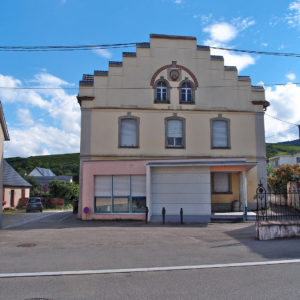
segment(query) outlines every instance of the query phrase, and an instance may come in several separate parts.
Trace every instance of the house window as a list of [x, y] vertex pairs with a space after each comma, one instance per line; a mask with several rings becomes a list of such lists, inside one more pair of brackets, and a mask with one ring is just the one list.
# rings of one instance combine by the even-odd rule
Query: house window
[[143, 175], [115, 175], [113, 176], [95, 176], [94, 184], [95, 208], [95, 213], [144, 213], [146, 206], [146, 177]]
[[169, 103], [169, 85], [167, 81], [163, 79], [159, 80], [155, 83], [155, 102], [158, 103]]
[[229, 173], [212, 173], [212, 189], [213, 193], [231, 193], [231, 174]]
[[25, 189], [22, 189], [21, 192], [21, 198], [25, 198]]
[[185, 81], [181, 84], [180, 89], [180, 103], [184, 104], [187, 103], [194, 103], [194, 88], [193, 84], [189, 81]]
[[183, 118], [175, 117], [171, 117], [166, 119], [166, 147], [169, 148], [184, 148], [185, 144], [185, 133], [184, 135], [185, 127], [185, 121]]
[[296, 163], [299, 164], [300, 164], [300, 157], [296, 157]]
[[220, 116], [217, 118], [211, 119], [211, 147], [214, 148], [219, 148], [223, 149], [230, 148], [230, 124], [229, 119], [223, 118]]
[[119, 120], [119, 147], [138, 147], [139, 143], [139, 118], [135, 117], [129, 117], [125, 116], [127, 117], [120, 117]]

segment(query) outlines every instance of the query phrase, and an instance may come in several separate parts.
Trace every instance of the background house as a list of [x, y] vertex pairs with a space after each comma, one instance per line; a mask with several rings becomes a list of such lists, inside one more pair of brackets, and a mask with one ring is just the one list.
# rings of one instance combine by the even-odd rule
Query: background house
[[269, 158], [269, 164], [275, 168], [279, 168], [282, 164], [300, 164], [300, 153], [294, 153], [296, 154], [284, 155], [280, 155], [272, 157]]
[[5, 119], [4, 115], [1, 100], [0, 103], [0, 122], [1, 126], [0, 135], [0, 229], [2, 226], [2, 211], [3, 193], [3, 159], [4, 141], [9, 141], [9, 135]]
[[6, 161], [7, 160], [3, 160], [3, 209], [8, 208], [15, 208], [18, 206], [20, 198], [29, 198], [31, 184], [29, 183], [10, 166]]
[[34, 177], [41, 187], [41, 191], [46, 192], [50, 191], [49, 190], [49, 185], [51, 181], [55, 179], [67, 182], [72, 182], [72, 176], [66, 176], [60, 175], [62, 176], [57, 176], [49, 169], [37, 167], [30, 172], [28, 176], [30, 176]]
[[268, 105], [263, 87], [252, 86], [249, 76], [238, 76], [236, 66], [224, 66], [223, 56], [210, 56], [210, 47], [198, 46], [195, 37], [150, 34], [150, 43], [137, 44], [136, 53], [123, 53], [123, 62], [109, 62], [109, 71], [94, 71], [93, 75], [85, 74], [80, 84], [78, 99], [81, 106], [80, 198], [78, 215], [82, 217], [82, 209], [85, 205], [91, 209], [85, 219], [129, 219], [144, 220], [146, 204], [149, 209], [149, 220], [156, 221], [161, 219], [161, 212], [165, 207], [167, 221], [178, 221], [180, 209], [183, 209], [185, 221], [205, 222], [209, 221], [212, 213], [218, 211], [230, 211], [234, 200], [239, 201], [245, 211], [255, 206], [254, 197], [259, 179], [266, 181], [266, 159], [264, 135], [264, 111]]

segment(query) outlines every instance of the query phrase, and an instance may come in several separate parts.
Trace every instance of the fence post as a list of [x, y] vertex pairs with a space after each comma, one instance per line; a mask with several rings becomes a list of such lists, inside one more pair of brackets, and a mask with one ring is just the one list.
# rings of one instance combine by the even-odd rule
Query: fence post
[[183, 208], [181, 208], [180, 211], [180, 223], [183, 224]]
[[165, 220], [166, 210], [164, 206], [162, 209], [162, 220], [163, 224], [165, 224]]

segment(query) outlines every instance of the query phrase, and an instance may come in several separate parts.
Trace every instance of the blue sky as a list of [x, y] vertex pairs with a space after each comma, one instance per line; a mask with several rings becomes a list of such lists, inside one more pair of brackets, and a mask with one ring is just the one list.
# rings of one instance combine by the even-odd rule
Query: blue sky
[[[195, 36], [199, 45], [266, 51], [300, 53], [300, 0], [282, 1], [266, 0], [262, 1], [214, 0], [209, 1], [187, 0], [102, 1], [98, 0], [12, 0], [0, 2], [0, 46], [72, 45], [141, 42], [149, 42], [149, 33], [157, 33]], [[0, 52], [0, 94], [11, 139], [5, 146], [5, 157], [79, 152], [80, 112], [76, 99], [78, 83], [84, 73], [91, 73], [95, 70], [108, 70], [108, 60], [122, 60], [122, 51], [135, 51], [135, 48], [92, 51], [56, 52]], [[300, 124], [300, 85], [295, 83], [300, 82], [300, 58], [244, 54], [217, 50], [211, 50], [213, 54], [224, 55], [226, 65], [237, 65], [240, 75], [251, 75], [252, 84], [266, 84], [266, 97], [271, 104], [267, 114], [295, 124]], [[265, 121], [267, 142], [274, 142], [299, 138], [297, 127], [266, 116]], [[44, 89], [36, 90], [10, 89], [17, 87], [61, 87], [66, 89]], [[274, 83], [282, 83], [282, 86], [267, 86]]]

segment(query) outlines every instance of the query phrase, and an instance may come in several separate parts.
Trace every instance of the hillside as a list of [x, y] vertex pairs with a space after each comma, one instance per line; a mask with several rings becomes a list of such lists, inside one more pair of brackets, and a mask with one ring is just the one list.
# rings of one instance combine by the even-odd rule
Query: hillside
[[[78, 183], [79, 179], [79, 153], [74, 153], [72, 154], [46, 155], [42, 156], [33, 156], [26, 158], [15, 157], [6, 159], [9, 164], [23, 176], [30, 173], [35, 167], [39, 167], [48, 168], [52, 170], [56, 175], [69, 175], [73, 176], [73, 180]], [[282, 155], [289, 154], [300, 153], [300, 146], [295, 145], [291, 145], [279, 143], [275, 144], [271, 143], [267, 143], [266, 146], [267, 154], [267, 158], [274, 156], [284, 154]]]
[[292, 145], [280, 143], [268, 143], [266, 144], [267, 158], [268, 158], [279, 155], [284, 155], [291, 154], [300, 153], [300, 145]]
[[57, 175], [69, 175], [73, 176], [73, 180], [78, 183], [79, 179], [79, 153], [74, 153], [72, 154], [45, 155], [43, 156], [33, 156], [26, 158], [14, 157], [10, 158], [6, 158], [6, 160], [18, 173], [24, 177], [25, 175], [30, 173], [35, 167], [41, 167], [50, 169]]

